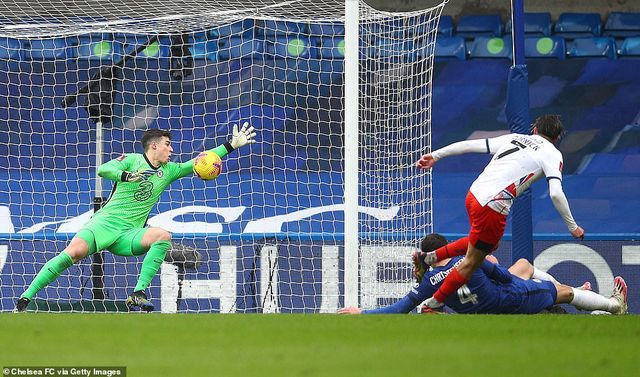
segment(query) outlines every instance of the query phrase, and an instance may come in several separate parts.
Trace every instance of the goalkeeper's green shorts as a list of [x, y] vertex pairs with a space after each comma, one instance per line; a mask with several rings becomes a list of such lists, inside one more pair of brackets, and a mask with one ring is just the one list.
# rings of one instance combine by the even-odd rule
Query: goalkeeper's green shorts
[[148, 228], [134, 228], [126, 230], [115, 229], [107, 224], [92, 223], [81, 229], [75, 236], [85, 240], [89, 246], [89, 256], [99, 251], [106, 249], [116, 255], [123, 256], [136, 256], [144, 254], [147, 250], [142, 247], [141, 241], [144, 234]]

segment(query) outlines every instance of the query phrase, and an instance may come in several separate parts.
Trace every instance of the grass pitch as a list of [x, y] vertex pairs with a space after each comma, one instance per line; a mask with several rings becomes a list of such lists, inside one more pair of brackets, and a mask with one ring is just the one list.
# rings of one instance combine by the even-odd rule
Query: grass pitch
[[396, 376], [429, 375], [489, 377], [504, 376], [629, 376], [638, 373], [640, 342], [640, 316], [538, 315], [410, 315], [344, 316], [332, 315], [190, 314], [184, 315], [136, 314], [76, 314], [0, 313], [0, 366], [127, 366], [127, 376]]

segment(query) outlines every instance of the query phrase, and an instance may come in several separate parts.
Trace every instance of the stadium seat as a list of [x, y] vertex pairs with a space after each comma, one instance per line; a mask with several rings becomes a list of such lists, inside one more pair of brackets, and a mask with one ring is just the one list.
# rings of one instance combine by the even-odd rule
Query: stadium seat
[[322, 59], [344, 59], [345, 46], [344, 37], [327, 37], [315, 39], [319, 42], [317, 45], [318, 51], [317, 56]]
[[[550, 36], [552, 29], [551, 13], [525, 13], [525, 19], [524, 32], [526, 36]], [[510, 34], [512, 26], [511, 19], [509, 19], [506, 24], [505, 33]]]
[[4, 38], [0, 38], [0, 60], [21, 60], [22, 56], [22, 42], [16, 39], [3, 37]]
[[25, 58], [29, 60], [43, 60], [66, 59], [75, 57], [75, 50], [66, 38], [54, 38], [52, 39], [30, 39], [24, 42], [25, 50]]
[[307, 24], [288, 21], [265, 20], [263, 21], [257, 21], [256, 26], [257, 34], [261, 36], [267, 36], [265, 37], [276, 36], [284, 36], [294, 34], [309, 34], [308, 28]]
[[464, 38], [460, 37], [449, 37], [439, 36], [436, 41], [435, 58], [440, 60], [441, 59], [450, 59], [454, 58], [460, 60], [466, 60], [466, 48]]
[[313, 37], [320, 37], [324, 38], [331, 37], [343, 37], [345, 33], [344, 23], [338, 22], [329, 22], [321, 24], [312, 24], [308, 25], [309, 35]]
[[215, 61], [217, 60], [218, 42], [209, 40], [196, 40], [190, 45], [189, 49], [193, 58], [196, 59], [205, 59]]
[[264, 52], [264, 42], [253, 38], [232, 37], [230, 38], [223, 38], [219, 40], [217, 44], [218, 48], [218, 60], [227, 60], [240, 58], [241, 59], [262, 59]]
[[[135, 57], [140, 58], [163, 58], [171, 56], [170, 49], [171, 44], [169, 37], [163, 36], [156, 41], [150, 44]], [[133, 34], [115, 34], [114, 39], [115, 43], [121, 45], [125, 54], [131, 53], [139, 47], [148, 43], [150, 39], [155, 37], [151, 35]]]
[[615, 38], [622, 38], [634, 36], [640, 36], [640, 13], [611, 12], [609, 15], [605, 24], [603, 35], [607, 36], [611, 36]]
[[569, 44], [567, 54], [568, 56], [573, 58], [592, 57], [592, 58], [601, 57], [611, 59], [616, 59], [616, 48], [614, 39], [609, 37], [595, 37], [593, 38], [579, 38], [574, 40]]
[[500, 15], [473, 15], [469, 16], [464, 16], [460, 17], [456, 30], [456, 35], [468, 39], [479, 37], [501, 37], [503, 29], [502, 24], [502, 20]]
[[494, 38], [486, 37], [479, 37], [473, 41], [469, 50], [469, 58], [496, 58], [511, 59], [512, 55], [512, 45], [509, 38], [493, 37]]
[[451, 37], [453, 34], [453, 20], [452, 16], [444, 15], [443, 14], [440, 18], [437, 31], [439, 38], [440, 36]]
[[277, 37], [275, 40], [267, 42], [267, 50], [266, 52], [278, 58], [309, 58], [311, 55], [311, 43], [308, 37], [297, 35], [293, 35], [288, 37]]
[[376, 45], [368, 47], [367, 56], [374, 58], [380, 58], [393, 61], [404, 60], [412, 58], [412, 54], [413, 46], [411, 41], [383, 38], [377, 38]]
[[618, 48], [618, 53], [619, 57], [640, 57], [640, 36], [636, 37], [631, 37], [624, 39], [619, 49]]
[[234, 22], [230, 24], [221, 25], [213, 28], [209, 30], [209, 36], [214, 39], [227, 37], [231, 37], [250, 36], [254, 34], [254, 29], [255, 23], [253, 19], [245, 19], [240, 21]]
[[107, 33], [103, 34], [91, 34], [78, 36], [77, 51], [78, 58], [83, 59], [106, 61], [111, 61], [116, 60], [123, 55], [123, 45], [114, 41], [111, 35]]
[[569, 39], [585, 37], [600, 36], [601, 34], [601, 18], [599, 13], [561, 13], [554, 27], [554, 33], [558, 36]]
[[525, 58], [554, 58], [564, 60], [566, 56], [566, 44], [564, 39], [556, 36], [550, 37], [525, 38]]

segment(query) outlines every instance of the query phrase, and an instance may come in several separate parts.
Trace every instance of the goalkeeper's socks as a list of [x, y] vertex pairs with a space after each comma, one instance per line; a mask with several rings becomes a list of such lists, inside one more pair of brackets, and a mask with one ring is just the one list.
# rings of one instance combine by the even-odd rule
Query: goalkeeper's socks
[[73, 260], [67, 253], [63, 251], [55, 257], [50, 260], [43, 266], [25, 292], [20, 296], [30, 300], [43, 288], [52, 282], [65, 270], [73, 265]]
[[466, 254], [468, 247], [468, 237], [464, 237], [442, 247], [435, 250], [437, 261], [442, 261], [442, 260]]
[[171, 242], [163, 240], [157, 241], [151, 244], [151, 246], [144, 259], [138, 281], [134, 291], [143, 291], [150, 285], [151, 281], [156, 274], [165, 258], [166, 253], [171, 246]]
[[442, 284], [433, 296], [438, 302], [443, 303], [451, 294], [455, 292], [461, 287], [469, 281], [469, 279], [460, 274], [457, 268], [453, 268], [450, 272], [445, 279]]

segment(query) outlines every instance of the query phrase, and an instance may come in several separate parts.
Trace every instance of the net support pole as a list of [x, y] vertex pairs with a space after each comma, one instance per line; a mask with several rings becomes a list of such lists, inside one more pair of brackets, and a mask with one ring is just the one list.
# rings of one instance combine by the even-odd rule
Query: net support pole
[[[529, 134], [530, 129], [528, 71], [525, 63], [524, 50], [524, 0], [511, 0], [512, 10], [513, 63], [509, 72], [507, 91], [506, 116], [512, 133]], [[533, 237], [532, 214], [532, 198], [530, 189], [528, 189], [515, 200], [512, 210], [512, 263], [521, 258], [524, 258], [533, 263]]]
[[[97, 173], [99, 165], [102, 165], [103, 147], [103, 126], [102, 122], [98, 121], [95, 123], [96, 127], [96, 138], [95, 173], [95, 189], [93, 201], [94, 209], [94, 213], [98, 211], [105, 203], [106, 199], [102, 196], [103, 192], [102, 178]], [[103, 280], [104, 274], [104, 261], [99, 249], [92, 257], [91, 272], [92, 270], [92, 295], [94, 300], [104, 300], [105, 296], [104, 291], [104, 284]]]
[[358, 146], [359, 135], [358, 131], [359, 111], [358, 107], [359, 85], [359, 0], [345, 0], [345, 38], [344, 77], [345, 82], [344, 103], [345, 114], [344, 137], [345, 157], [344, 180], [344, 215], [344, 306], [358, 306], [358, 255], [359, 251], [358, 228]]

